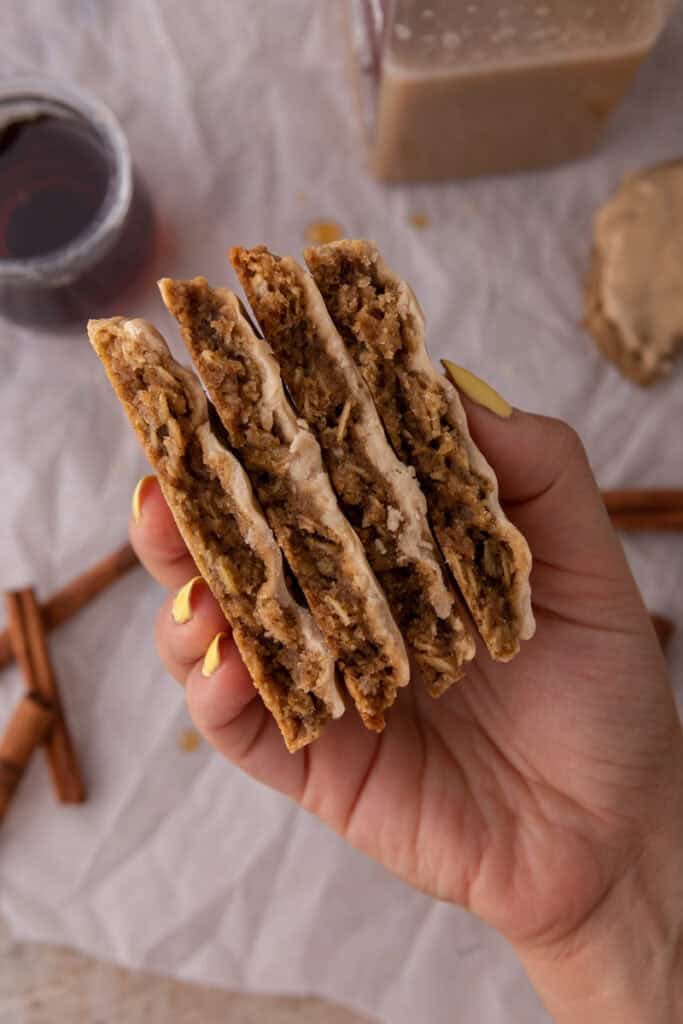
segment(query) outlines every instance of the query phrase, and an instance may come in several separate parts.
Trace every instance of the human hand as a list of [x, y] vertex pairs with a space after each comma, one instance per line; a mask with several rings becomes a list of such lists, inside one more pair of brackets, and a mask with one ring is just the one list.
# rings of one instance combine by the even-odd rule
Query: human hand
[[[528, 539], [534, 558], [532, 586], [538, 632], [511, 664], [492, 663], [481, 644], [467, 679], [435, 702], [416, 686], [402, 690], [383, 734], [368, 733], [352, 710], [298, 755], [287, 754], [274, 722], [257, 697], [218, 606], [201, 580], [184, 600], [188, 621], [174, 622], [170, 597], [160, 611], [156, 637], [167, 670], [184, 685], [195, 725], [218, 750], [256, 778], [284, 792], [395, 873], [431, 895], [463, 905], [502, 932], [514, 945], [556, 1020], [672, 1020], [666, 1000], [683, 1015], [683, 991], [674, 994], [672, 978], [683, 989], [683, 888], [676, 860], [683, 843], [683, 736], [657, 641], [576, 435], [561, 422], [516, 412], [507, 421], [467, 403], [472, 435], [496, 470], [506, 511]], [[197, 573], [154, 481], [148, 480], [138, 493], [140, 516], [131, 525], [131, 539], [142, 561], [160, 583], [176, 590]], [[204, 656], [215, 635], [226, 635], [212, 645], [208, 678], [201, 672]]]

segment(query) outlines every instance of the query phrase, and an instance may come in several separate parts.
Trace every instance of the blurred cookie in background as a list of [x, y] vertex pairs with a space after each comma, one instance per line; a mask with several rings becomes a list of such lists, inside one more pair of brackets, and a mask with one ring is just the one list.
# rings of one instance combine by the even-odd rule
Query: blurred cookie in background
[[649, 385], [670, 373], [683, 339], [683, 159], [650, 168], [627, 177], [610, 200], [599, 210], [595, 218], [592, 265], [587, 285], [585, 324], [602, 352], [626, 377], [641, 385]]

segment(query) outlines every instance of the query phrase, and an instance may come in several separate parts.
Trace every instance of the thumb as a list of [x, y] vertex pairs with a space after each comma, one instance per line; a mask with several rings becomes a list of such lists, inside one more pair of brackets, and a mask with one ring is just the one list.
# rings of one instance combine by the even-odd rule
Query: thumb
[[472, 437], [492, 467], [498, 479], [501, 503], [509, 517], [527, 537], [535, 559], [569, 571], [618, 578], [628, 572], [622, 548], [611, 524], [582, 443], [577, 433], [561, 420], [531, 414], [515, 409], [503, 417], [476, 403], [461, 393]]
[[580, 438], [570, 426], [560, 420], [513, 410], [504, 418], [464, 397], [463, 401], [473, 439], [493, 468], [498, 478], [502, 507], [529, 542], [533, 560], [532, 590], [537, 611], [541, 608], [569, 619], [617, 630], [649, 628], [647, 614], [618, 538], [612, 526]]

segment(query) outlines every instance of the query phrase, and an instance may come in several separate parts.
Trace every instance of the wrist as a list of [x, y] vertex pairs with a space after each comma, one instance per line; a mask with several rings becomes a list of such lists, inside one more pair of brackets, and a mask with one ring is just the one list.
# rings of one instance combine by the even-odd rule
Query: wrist
[[675, 845], [667, 844], [668, 853], [661, 857], [643, 857], [573, 934], [549, 949], [520, 951], [521, 958], [533, 984], [557, 1024], [677, 1024], [683, 1023], [683, 872], [680, 865], [683, 835]]

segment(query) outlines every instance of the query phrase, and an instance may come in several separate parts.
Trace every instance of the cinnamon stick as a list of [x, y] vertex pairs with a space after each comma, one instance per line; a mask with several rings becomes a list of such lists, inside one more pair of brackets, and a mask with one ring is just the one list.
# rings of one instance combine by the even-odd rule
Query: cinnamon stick
[[683, 489], [632, 489], [630, 490], [612, 490], [603, 492], [603, 499], [615, 528], [626, 531], [683, 531]]
[[5, 604], [7, 615], [7, 626], [6, 630], [11, 651], [17, 662], [24, 678], [27, 687], [31, 692], [36, 690], [33, 664], [30, 657], [28, 639], [25, 628], [21, 596], [19, 591], [5, 592]]
[[665, 617], [655, 614], [651, 614], [651, 620], [660, 643], [663, 652], [666, 653], [671, 636], [674, 630], [674, 623]]
[[[74, 579], [50, 598], [41, 608], [43, 624], [46, 631], [52, 630], [72, 617], [103, 590], [122, 576], [139, 562], [130, 544], [126, 544]], [[0, 668], [12, 660], [12, 648], [8, 629], [0, 631]]]
[[614, 528], [627, 532], [645, 531], [650, 532], [683, 532], [683, 506], [680, 510], [652, 509], [644, 508], [640, 510], [615, 512], [609, 514]]
[[79, 803], [85, 800], [85, 790], [76, 756], [70, 737], [54, 672], [50, 660], [39, 606], [32, 588], [27, 588], [21, 591], [5, 593], [10, 635], [14, 652], [23, 672], [27, 689], [36, 692], [54, 708], [55, 723], [45, 746], [57, 796], [62, 803]]
[[683, 489], [635, 489], [625, 490], [610, 490], [603, 492], [603, 498], [609, 513], [633, 513], [639, 511], [670, 511], [679, 512], [683, 511]]
[[54, 710], [38, 693], [28, 693], [19, 702], [0, 740], [0, 823], [2, 822], [20, 782], [30, 758], [37, 746], [43, 742], [54, 723]]
[[118, 550], [107, 556], [94, 566], [73, 580], [46, 602], [43, 611], [43, 619], [46, 630], [52, 629], [72, 617], [86, 604], [112, 583], [121, 577], [130, 569], [139, 563], [131, 545], [127, 543]]

